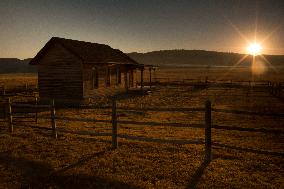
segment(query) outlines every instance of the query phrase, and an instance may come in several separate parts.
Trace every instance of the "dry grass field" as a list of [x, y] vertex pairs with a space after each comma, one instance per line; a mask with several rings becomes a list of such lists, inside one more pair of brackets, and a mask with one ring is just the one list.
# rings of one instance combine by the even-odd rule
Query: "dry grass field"
[[4, 85], [8, 87], [8, 88], [18, 86], [23, 86], [27, 83], [33, 85], [35, 85], [37, 82], [37, 74], [29, 73], [24, 73], [20, 74], [0, 74], [0, 86]]
[[[52, 138], [52, 132], [28, 127], [37, 123], [20, 120], [15, 124], [14, 133], [10, 135], [7, 122], [0, 122], [0, 188], [195, 188], [284, 188], [284, 162], [283, 156], [234, 150], [213, 145], [212, 153], [213, 153], [212, 161], [208, 164], [203, 164], [204, 152], [204, 144], [181, 144], [149, 142], [130, 140], [119, 138], [117, 150], [111, 150], [111, 136], [94, 136], [79, 134], [58, 132], [58, 140]], [[189, 86], [165, 86], [154, 88], [150, 94], [130, 99], [119, 100], [117, 107], [150, 107], [154, 108], [169, 107], [203, 107], [206, 100], [211, 100], [213, 108], [241, 110], [269, 113], [284, 113], [284, 103], [283, 99], [270, 96], [269, 91], [243, 88], [220, 88], [210, 87], [206, 89], [194, 89]], [[204, 140], [204, 129], [198, 128], [170, 127], [161, 125], [171, 123], [204, 123], [204, 112], [176, 112], [132, 111], [118, 110], [118, 121], [133, 121], [133, 124], [118, 124], [118, 134], [123, 135], [151, 138], [165, 140]], [[247, 80], [261, 80], [284, 81], [284, 72], [280, 70], [276, 73], [270, 72], [260, 76], [251, 76], [250, 71], [245, 68], [234, 70], [226, 74], [227, 68], [211, 69], [205, 68], [201, 70], [194, 68], [160, 68], [154, 77], [159, 78], [167, 77], [172, 80], [183, 79], [197, 79], [204, 80], [207, 75], [210, 79]], [[284, 133], [272, 133], [232, 131], [212, 129], [212, 142], [267, 151], [284, 152]], [[94, 133], [111, 133], [111, 123], [100, 123], [92, 121], [76, 121], [76, 118], [89, 118], [103, 120], [111, 120], [111, 109], [74, 109], [57, 109], [56, 116], [69, 118], [64, 120], [57, 120], [57, 128], [72, 131], [86, 131]], [[263, 128], [284, 130], [284, 118], [280, 116], [268, 116], [248, 115], [213, 112], [213, 124], [251, 128]], [[27, 82], [36, 83], [36, 75], [24, 74], [25, 75], [0, 75], [0, 82], [13, 85]], [[50, 119], [43, 119], [39, 118], [37, 126], [42, 127], [50, 127]], [[156, 127], [150, 124], [138, 125], [134, 122], [157, 122], [162, 124]], [[49, 117], [49, 111], [39, 112], [39, 117]], [[24, 97], [14, 97], [18, 100], [24, 100]]]

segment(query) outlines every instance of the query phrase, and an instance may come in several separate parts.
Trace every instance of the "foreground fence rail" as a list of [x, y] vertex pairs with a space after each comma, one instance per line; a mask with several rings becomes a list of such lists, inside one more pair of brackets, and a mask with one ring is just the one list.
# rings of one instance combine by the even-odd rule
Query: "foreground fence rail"
[[[212, 141], [212, 129], [234, 131], [257, 132], [276, 134], [284, 134], [284, 130], [279, 129], [257, 128], [250, 128], [212, 124], [212, 112], [249, 115], [264, 116], [284, 117], [283, 113], [273, 113], [255, 112], [239, 110], [218, 109], [214, 108], [213, 109], [210, 101], [207, 100], [204, 107], [185, 108], [159, 108], [143, 107], [139, 108], [131, 107], [119, 107], [116, 100], [114, 99], [111, 106], [82, 106], [82, 109], [106, 109], [111, 110], [110, 119], [102, 120], [104, 119], [84, 118], [73, 118], [56, 115], [56, 106], [53, 99], [50, 104], [44, 105], [39, 105], [36, 99], [35, 104], [12, 103], [10, 99], [5, 104], [7, 115], [7, 121], [10, 133], [14, 132], [15, 119], [17, 116], [15, 109], [19, 108], [23, 108], [30, 113], [35, 113], [35, 118], [37, 121], [38, 117], [37, 113], [40, 108], [50, 112], [50, 117], [44, 116], [40, 118], [50, 120], [50, 127], [28, 126], [32, 128], [52, 131], [52, 135], [56, 140], [58, 137], [58, 132], [80, 135], [101, 136], [111, 136], [112, 140], [112, 148], [116, 150], [119, 146], [118, 138], [130, 140], [150, 142], [154, 142], [164, 144], [189, 144], [204, 145], [205, 150], [205, 161], [210, 161], [212, 156], [212, 150], [213, 146], [253, 152], [257, 152], [270, 154], [284, 156], [284, 152], [276, 152], [245, 148], [236, 146], [232, 146], [225, 144], [216, 143]], [[142, 136], [132, 136], [125, 134], [119, 134], [119, 125], [123, 129], [123, 125], [132, 125], [153, 127], [158, 126], [177, 127], [199, 129], [204, 129], [204, 138], [191, 140], [189, 139], [168, 139], [154, 138]], [[156, 122], [129, 120], [119, 120], [119, 112], [123, 112], [125, 111], [161, 112], [204, 112], [204, 123], [194, 123], [196, 124], [189, 123], [167, 122], [166, 123]], [[111, 124], [111, 132], [79, 131], [68, 130], [57, 126], [57, 120], [74, 121], [79, 121], [98, 123], [107, 123]], [[80, 106], [70, 106], [69, 108], [75, 107], [80, 109]], [[28, 127], [27, 125], [22, 127]]]

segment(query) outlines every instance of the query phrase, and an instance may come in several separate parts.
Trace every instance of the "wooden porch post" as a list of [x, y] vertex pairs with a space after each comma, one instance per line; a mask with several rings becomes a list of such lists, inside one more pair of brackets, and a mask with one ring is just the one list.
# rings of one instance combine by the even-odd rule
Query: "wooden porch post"
[[111, 86], [112, 85], [111, 80], [111, 70], [112, 72], [111, 68], [108, 68], [108, 78], [109, 86]]
[[128, 73], [127, 75], [128, 71], [127, 69], [124, 73], [125, 89], [128, 91]]
[[134, 86], [134, 73], [132, 68], [129, 73], [129, 86], [132, 87]]
[[137, 77], [138, 73], [137, 75], [137, 69], [135, 69], [135, 88], [138, 88], [138, 75]]
[[111, 78], [110, 74], [111, 76], [110, 69], [107, 65], [106, 69], [105, 73], [106, 71], [105, 76], [105, 86], [108, 87], [111, 85], [111, 80], [110, 76]]
[[153, 78], [154, 82], [157, 82], [156, 73], [156, 68], [153, 68]]
[[144, 68], [141, 68], [140, 72], [141, 70], [141, 77], [140, 81], [141, 89], [142, 90], [144, 85], [143, 82], [144, 82], [143, 79], [143, 74]]
[[116, 85], [119, 85], [119, 69], [120, 68], [116, 67]]
[[105, 87], [107, 87], [108, 73], [108, 68], [106, 68], [105, 71]]
[[150, 89], [152, 86], [152, 75], [151, 74], [152, 68], [150, 66], [149, 71], [149, 81]]

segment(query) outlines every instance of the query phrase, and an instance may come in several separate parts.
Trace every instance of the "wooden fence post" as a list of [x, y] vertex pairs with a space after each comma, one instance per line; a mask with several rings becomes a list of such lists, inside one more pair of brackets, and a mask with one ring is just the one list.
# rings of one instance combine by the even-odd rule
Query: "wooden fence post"
[[276, 83], [273, 83], [273, 94], [275, 97], [276, 93], [276, 87], [277, 89]]
[[277, 97], [281, 97], [281, 93], [280, 95], [281, 91], [281, 85], [279, 81], [277, 84]]
[[211, 121], [211, 103], [208, 99], [208, 101], [206, 101], [205, 106], [205, 161], [209, 162], [210, 160], [211, 162], [211, 148], [212, 144], [211, 139], [211, 126], [212, 128]]
[[35, 112], [36, 110], [35, 115], [35, 120], [37, 124], [38, 122], [38, 99], [39, 98], [35, 97]]
[[112, 101], [112, 147], [113, 149], [117, 149], [118, 145], [117, 138], [117, 118], [116, 105], [116, 101], [115, 97]]
[[282, 84], [283, 83], [279, 82], [279, 97], [282, 97]]
[[271, 82], [269, 80], [268, 85], [268, 91], [271, 95]]
[[28, 83], [26, 81], [25, 86], [25, 91], [27, 95], [28, 93]]
[[275, 83], [275, 95], [277, 98], [278, 94], [278, 85], [279, 84]]
[[55, 107], [54, 100], [52, 100], [51, 105], [51, 124], [54, 138], [57, 139], [56, 123], [56, 119], [55, 121], [56, 117], [55, 116], [56, 112]]
[[8, 100], [8, 120], [9, 130], [12, 134], [13, 132], [13, 122], [12, 107], [12, 103], [10, 97]]
[[4, 84], [3, 86], [3, 96], [7, 95], [6, 94], [6, 88]]
[[143, 90], [144, 84], [144, 78], [143, 71], [144, 73], [144, 69], [143, 67], [140, 71], [140, 86], [141, 90]]
[[149, 85], [151, 89], [152, 86], [152, 68], [150, 66], [149, 71]]

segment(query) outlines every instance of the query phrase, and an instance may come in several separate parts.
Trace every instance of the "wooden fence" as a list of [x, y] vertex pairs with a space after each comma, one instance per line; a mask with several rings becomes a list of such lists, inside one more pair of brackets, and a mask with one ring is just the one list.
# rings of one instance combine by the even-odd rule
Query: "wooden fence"
[[37, 84], [25, 83], [24, 85], [16, 86], [11, 86], [1, 85], [0, 88], [0, 96], [14, 95], [14, 94], [18, 93], [22, 93], [26, 94], [37, 91], [38, 87], [38, 85]]
[[[106, 109], [111, 110], [111, 119], [107, 120], [103, 120], [86, 118], [69, 118], [56, 116], [56, 107], [53, 100], [49, 105], [40, 105], [35, 102], [35, 104], [25, 104], [13, 103], [9, 100], [6, 104], [7, 110], [7, 121], [10, 133], [14, 131], [14, 118], [16, 118], [16, 114], [19, 109], [30, 109], [29, 113], [33, 112], [35, 114], [34, 118], [37, 123], [37, 113], [39, 110], [44, 111], [50, 111], [50, 117], [42, 117], [45, 119], [50, 119], [50, 127], [46, 127], [30, 126], [34, 128], [51, 130], [54, 138], [57, 138], [57, 132], [70, 133], [82, 135], [101, 136], [112, 136], [112, 148], [114, 149], [118, 148], [118, 138], [122, 138], [130, 140], [163, 143], [186, 144], [203, 144], [205, 148], [205, 161], [210, 161], [212, 152], [212, 145], [222, 147], [253, 152], [266, 153], [276, 155], [284, 156], [284, 152], [279, 152], [267, 151], [256, 149], [250, 149], [211, 142], [212, 129], [216, 129], [236, 131], [271, 133], [283, 134], [284, 131], [279, 129], [257, 128], [250, 128], [215, 125], [212, 124], [212, 112], [249, 115], [262, 116], [284, 117], [284, 113], [266, 113], [238, 110], [216, 109], [211, 107], [211, 102], [207, 100], [204, 107], [190, 108], [143, 108], [121, 107], [117, 107], [117, 100], [112, 100], [112, 106], [73, 106], [77, 108], [100, 109]], [[118, 124], [125, 125], [129, 124], [132, 125], [161, 126], [192, 128], [204, 129], [205, 140], [169, 140], [154, 138], [130, 136], [125, 134], [118, 134]], [[119, 120], [118, 117], [117, 111], [139, 111], [148, 112], [146, 111], [155, 112], [204, 112], [204, 122], [197, 124], [176, 123], [144, 122], [124, 120]], [[89, 131], [69, 131], [62, 128], [57, 128], [56, 120], [58, 120], [93, 122], [100, 122], [111, 123], [112, 127], [112, 133], [100, 133]]]
[[[208, 77], [196, 79], [181, 79], [179, 80], [167, 78], [163, 78], [159, 77], [150, 83], [148, 82], [144, 82], [145, 87], [146, 86], [191, 86], [198, 89], [198, 88], [202, 89], [210, 87], [231, 88], [246, 88], [251, 89], [251, 88], [255, 89], [259, 88], [265, 90], [273, 96], [281, 98], [284, 96], [284, 82], [274, 82], [265, 80], [261, 81], [239, 80], [241, 81], [233, 80], [213, 80], [208, 78]], [[26, 94], [27, 95], [31, 93], [37, 92], [38, 88], [37, 84], [24, 83], [26, 85], [18, 86], [6, 86], [4, 85], [0, 86], [0, 96], [12, 96], [18, 93]], [[137, 82], [137, 86], [141, 83]]]
[[[217, 87], [224, 87], [243, 88], [264, 88], [273, 95], [278, 97], [283, 96], [284, 82], [276, 82], [265, 80], [261, 81], [241, 80], [214, 80], [210, 79], [207, 77], [203, 78], [195, 79], [181, 79], [179, 80], [167, 78], [156, 78], [156, 80], [152, 83], [155, 85], [177, 85], [186, 86], [190, 86]], [[148, 85], [146, 81], [145, 85]]]

